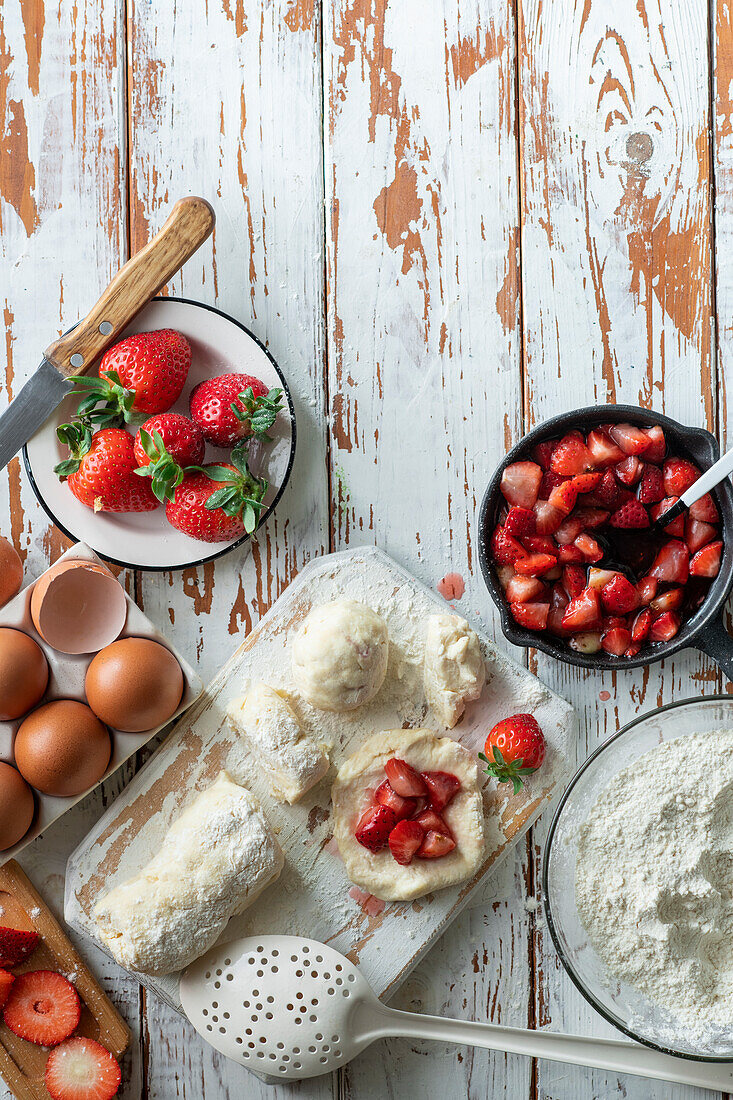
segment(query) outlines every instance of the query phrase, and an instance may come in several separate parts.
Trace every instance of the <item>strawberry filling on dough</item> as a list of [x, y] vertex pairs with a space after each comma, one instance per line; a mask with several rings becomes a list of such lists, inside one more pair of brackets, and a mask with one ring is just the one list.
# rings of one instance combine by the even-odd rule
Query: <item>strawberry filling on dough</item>
[[[483, 806], [476, 757], [458, 742], [425, 729], [397, 729], [376, 734], [342, 764], [333, 788], [334, 835], [350, 881], [385, 901], [412, 899], [467, 879], [479, 869], [485, 854]], [[424, 782], [424, 793], [417, 788]]]

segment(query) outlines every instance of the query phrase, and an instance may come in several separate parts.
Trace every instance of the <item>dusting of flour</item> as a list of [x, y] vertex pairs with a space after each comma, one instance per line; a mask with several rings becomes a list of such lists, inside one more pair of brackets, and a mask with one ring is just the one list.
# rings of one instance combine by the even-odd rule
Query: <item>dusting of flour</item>
[[640, 990], [668, 1016], [670, 1028], [683, 1027], [700, 1043], [715, 1044], [733, 1032], [733, 730], [718, 730], [666, 741], [617, 774], [597, 801], [580, 832], [576, 869], [576, 895], [579, 913], [593, 946], [611, 974]]

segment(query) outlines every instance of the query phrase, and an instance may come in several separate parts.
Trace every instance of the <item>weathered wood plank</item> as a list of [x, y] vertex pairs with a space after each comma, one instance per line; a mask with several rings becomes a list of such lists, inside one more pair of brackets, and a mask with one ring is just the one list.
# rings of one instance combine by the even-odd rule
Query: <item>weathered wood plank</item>
[[[169, 291], [215, 304], [249, 326], [273, 353], [291, 384], [296, 405], [298, 446], [294, 476], [277, 512], [252, 543], [252, 552], [238, 552], [200, 570], [168, 576], [140, 575], [138, 595], [149, 617], [164, 626], [208, 680], [305, 562], [328, 548], [324, 413], [323, 265], [320, 15], [315, 5], [263, 0], [223, 0], [204, 9], [197, 3], [177, 4], [175, 19], [162, 19], [155, 7], [136, 2], [127, 5], [130, 30], [129, 109], [132, 241], [137, 248], [161, 222], [170, 203], [181, 194], [196, 191], [211, 200], [218, 216], [212, 246], [205, 246], [174, 281]], [[265, 1096], [266, 1089], [246, 1070], [218, 1056], [174, 1013], [148, 996], [144, 1022], [150, 1044], [145, 1083], [150, 1097], [184, 1097]], [[330, 1077], [301, 1087], [299, 1095], [323, 1098], [332, 1094]]]
[[[327, 190], [329, 385], [334, 548], [376, 542], [432, 586], [452, 570], [464, 577], [467, 591], [455, 606], [496, 629], [492, 609], [479, 574], [474, 517], [490, 472], [520, 427], [516, 151], [514, 121], [514, 32], [510, 5], [497, 0], [470, 0], [460, 6], [377, 0], [333, 0], [324, 31], [327, 88], [326, 181]], [[425, 1010], [526, 1025], [530, 998], [522, 855], [517, 852], [482, 901], [455, 923], [399, 993], [399, 1003]], [[361, 1100], [377, 1095], [520, 1096], [528, 1094], [530, 1066], [526, 1061], [395, 1040], [364, 1053], [344, 1071], [343, 1094]]]
[[[700, 0], [647, 0], [613, 7], [590, 0], [573, 4], [520, 0], [520, 97], [522, 121], [522, 268], [527, 426], [573, 406], [618, 401], [645, 405], [715, 430], [716, 407], [711, 340], [711, 225], [706, 4]], [[587, 732], [578, 747], [578, 761], [632, 715], [670, 699], [716, 689], [716, 670], [692, 653], [637, 672], [589, 676], [538, 655], [535, 663], [541, 678], [579, 706]], [[587, 1005], [562, 970], [539, 914], [533, 950], [538, 963], [537, 1024], [599, 1034], [612, 1032]], [[626, 1097], [694, 1097], [696, 1091], [542, 1062], [536, 1068], [539, 1095], [622, 1095]], [[536, 883], [548, 818], [534, 830]]]

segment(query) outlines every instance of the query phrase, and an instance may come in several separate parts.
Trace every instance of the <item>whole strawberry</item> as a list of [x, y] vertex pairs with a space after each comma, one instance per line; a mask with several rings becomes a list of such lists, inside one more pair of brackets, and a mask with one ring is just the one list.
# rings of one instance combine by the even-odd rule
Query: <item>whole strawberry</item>
[[231, 373], [206, 380], [195, 386], [190, 396], [190, 414], [201, 428], [207, 441], [218, 447], [231, 447], [243, 440], [252, 436], [268, 439], [267, 432], [272, 426], [282, 405], [282, 389], [267, 390], [266, 386], [253, 375]]
[[521, 789], [524, 777], [536, 771], [541, 765], [545, 756], [545, 740], [541, 729], [535, 718], [527, 713], [520, 713], [502, 720], [493, 727], [485, 742], [485, 755], [479, 752], [479, 758], [487, 764], [486, 772], [501, 782], [512, 782], [515, 795]]
[[134, 452], [138, 476], [151, 478], [151, 485], [156, 498], [162, 502], [173, 499], [174, 490], [182, 481], [187, 467], [199, 465], [203, 460], [205, 452], [205, 442], [203, 434], [198, 425], [183, 415], [172, 413], [162, 413], [148, 419], [137, 432], [134, 444]]
[[90, 417], [95, 423], [105, 426], [116, 426], [124, 420], [129, 422], [135, 413], [155, 414], [168, 410], [180, 396], [188, 374], [191, 362], [191, 349], [186, 337], [172, 329], [162, 329], [128, 337], [109, 349], [101, 361], [98, 378], [79, 377], [74, 379], [75, 386], [85, 394], [77, 410], [79, 417]]
[[241, 446], [232, 450], [231, 463], [219, 465], [210, 464], [186, 473], [181, 483], [175, 489], [173, 499], [166, 502], [166, 516], [171, 525], [190, 537], [207, 542], [223, 542], [254, 531], [260, 516], [263, 498], [267, 489], [267, 482], [254, 476], [247, 465], [245, 448]]
[[66, 481], [71, 491], [81, 502], [95, 511], [120, 512], [142, 512], [154, 509], [159, 505], [149, 484], [135, 475], [136, 463], [132, 436], [122, 428], [107, 428], [93, 433], [90, 426], [80, 421], [58, 427], [57, 431], [58, 439], [70, 449], [70, 457], [53, 468], [62, 481]]

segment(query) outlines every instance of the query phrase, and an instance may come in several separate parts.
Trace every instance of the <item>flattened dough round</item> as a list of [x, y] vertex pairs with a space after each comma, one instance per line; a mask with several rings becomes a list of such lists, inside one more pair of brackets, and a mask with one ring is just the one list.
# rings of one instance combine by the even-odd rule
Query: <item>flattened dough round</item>
[[[485, 854], [483, 804], [479, 786], [478, 766], [474, 755], [453, 739], [438, 736], [432, 731], [424, 729], [397, 729], [377, 733], [341, 765], [332, 789], [335, 836], [350, 881], [385, 901], [413, 899], [465, 880], [479, 869]], [[456, 840], [456, 849], [440, 859], [414, 859], [410, 865], [402, 866], [393, 859], [389, 848], [373, 854], [354, 838], [355, 825], [372, 800], [372, 792], [385, 778], [384, 765], [393, 755], [403, 759], [418, 771], [445, 771], [458, 776], [462, 788], [441, 814]]]
[[319, 709], [336, 712], [351, 711], [372, 700], [381, 687], [386, 674], [389, 648], [387, 627], [383, 619], [369, 607], [355, 601], [343, 600], [312, 608], [296, 635], [292, 647], [292, 671], [297, 688], [308, 702]]

